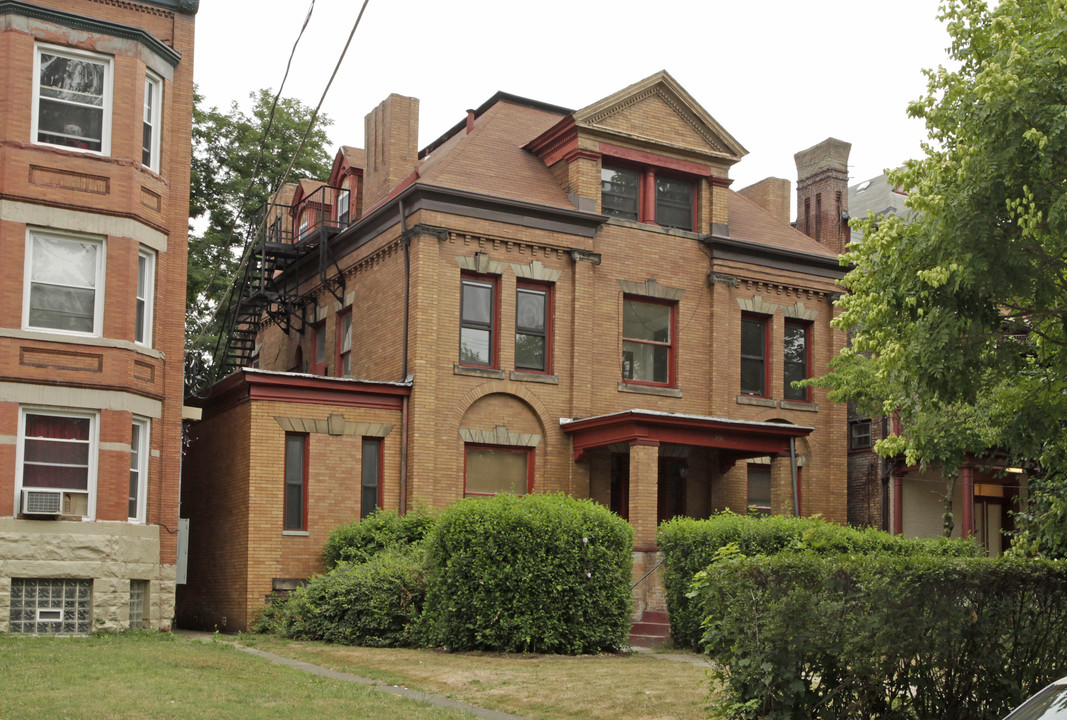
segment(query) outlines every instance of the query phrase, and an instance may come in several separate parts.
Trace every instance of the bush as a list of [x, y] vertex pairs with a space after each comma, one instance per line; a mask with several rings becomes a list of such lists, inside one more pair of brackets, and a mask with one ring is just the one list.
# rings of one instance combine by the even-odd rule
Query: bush
[[578, 654], [617, 649], [625, 642], [630, 624], [632, 527], [598, 503], [564, 496], [538, 494], [521, 497], [507, 495], [461, 500], [443, 513], [428, 539], [428, 591], [425, 614], [427, 642], [454, 650], [484, 650]]
[[1061, 602], [1067, 587], [1067, 563], [1046, 560], [937, 556], [928, 554], [848, 556], [785, 552], [774, 556], [746, 557], [730, 546], [694, 582], [695, 600], [706, 615], [704, 641], [708, 655], [723, 669], [717, 673], [724, 686], [712, 695], [713, 709], [728, 718], [861, 718], [991, 720], [999, 717], [1048, 682], [1067, 673], [1067, 607]]
[[660, 525], [658, 545], [665, 557], [664, 580], [673, 642], [676, 646], [699, 650], [703, 615], [687, 596], [693, 576], [712, 562], [720, 548], [731, 545], [742, 555], [774, 554], [786, 550], [807, 550], [818, 553], [836, 553], [908, 555], [925, 554], [953, 556], [976, 556], [981, 551], [973, 542], [941, 538], [923, 539], [907, 539], [869, 528], [861, 529], [845, 527], [814, 518], [799, 518], [784, 516], [751, 517], [725, 512], [706, 519], [676, 518]]
[[286, 597], [273, 599], [253, 628], [258, 632], [269, 632], [295, 639], [321, 640], [336, 643], [382, 647], [402, 647], [416, 644], [416, 625], [425, 597], [424, 567], [425, 555], [419, 550], [392, 548], [379, 553], [365, 563], [343, 562], [327, 573], [313, 577], [308, 584], [299, 588]]
[[364, 563], [387, 548], [410, 546], [421, 542], [435, 522], [435, 518], [422, 507], [414, 507], [402, 516], [395, 511], [377, 510], [364, 519], [339, 526], [332, 531], [323, 550], [324, 563], [327, 571], [342, 562]]

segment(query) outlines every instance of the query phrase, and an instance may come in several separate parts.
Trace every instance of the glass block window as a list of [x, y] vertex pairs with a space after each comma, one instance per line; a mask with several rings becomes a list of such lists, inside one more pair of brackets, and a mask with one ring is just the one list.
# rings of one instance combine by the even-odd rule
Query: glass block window
[[53, 635], [72, 635], [89, 634], [91, 627], [91, 580], [51, 579], [27, 579], [13, 578], [11, 582], [10, 621], [10, 632], [14, 634]]
[[148, 587], [149, 581], [145, 580], [130, 580], [130, 600], [129, 629], [134, 630], [145, 629], [144, 623], [145, 611], [148, 595]]

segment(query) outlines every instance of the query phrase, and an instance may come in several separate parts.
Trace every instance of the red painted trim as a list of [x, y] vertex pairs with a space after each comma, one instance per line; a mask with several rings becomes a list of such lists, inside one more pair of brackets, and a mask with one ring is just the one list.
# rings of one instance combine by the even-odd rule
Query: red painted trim
[[601, 153], [605, 158], [620, 159], [651, 166], [672, 170], [690, 175], [705, 177], [711, 177], [712, 167], [707, 165], [614, 145], [602, 142], [597, 145]]
[[528, 151], [538, 156], [549, 167], [564, 158], [567, 153], [577, 147], [577, 129], [573, 116], [567, 116], [541, 135], [522, 147]]
[[[518, 279], [516, 283], [516, 289], [524, 289], [545, 292], [545, 366], [543, 370], [516, 367], [516, 371], [539, 374], [552, 374], [553, 364], [554, 330], [554, 303], [555, 287], [554, 283], [549, 283]], [[516, 340], [518, 332], [517, 301], [516, 302], [516, 320], [515, 324]]]
[[727, 188], [732, 185], [734, 181], [732, 178], [728, 178], [716, 176], [710, 176], [709, 181], [713, 186], [718, 187], [722, 187]]
[[661, 443], [659, 440], [644, 438], [637, 438], [629, 440], [629, 447], [643, 446], [644, 447], [660, 447]]
[[642, 172], [641, 185], [641, 189], [639, 197], [639, 221], [644, 223], [655, 224], [656, 212], [656, 175], [653, 167], [645, 167]]
[[603, 158], [600, 153], [586, 149], [574, 147], [570, 147], [563, 156], [562, 159], [569, 163], [579, 159], [585, 159], [599, 161]]

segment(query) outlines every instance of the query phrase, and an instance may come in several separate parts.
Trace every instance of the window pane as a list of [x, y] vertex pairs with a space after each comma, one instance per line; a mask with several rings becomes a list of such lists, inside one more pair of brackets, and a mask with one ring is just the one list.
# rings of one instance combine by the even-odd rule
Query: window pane
[[361, 482], [361, 518], [366, 517], [378, 508], [380, 469], [380, 461], [381, 441], [376, 438], [364, 438], [362, 445]]
[[140, 460], [141, 429], [139, 424], [135, 423], [132, 426], [131, 443], [130, 464], [129, 497], [128, 518], [134, 518], [138, 516], [138, 503], [140, 484], [141, 467]]
[[55, 416], [27, 413], [25, 423], [26, 437], [34, 437], [88, 441], [90, 437], [91, 420], [86, 417], [73, 417]]
[[765, 326], [764, 322], [750, 318], [742, 318], [741, 353], [743, 356], [763, 358], [764, 354], [765, 332]]
[[43, 52], [40, 57], [40, 74], [41, 96], [52, 97], [82, 104], [102, 106], [105, 77], [105, 64], [85, 59], [65, 57]]
[[505, 492], [522, 495], [527, 491], [529, 453], [524, 449], [518, 451], [487, 448], [466, 448], [466, 492], [489, 494]]
[[633, 220], [638, 220], [639, 177], [636, 171], [604, 167], [601, 172], [602, 192], [602, 212], [607, 215]]
[[765, 379], [764, 372], [764, 366], [762, 360], [742, 358], [741, 363], [741, 390], [742, 394], [765, 395], [764, 381]]
[[656, 221], [659, 225], [687, 230], [692, 230], [693, 224], [693, 186], [690, 182], [676, 179], [657, 177], [656, 182], [657, 191], [656, 206]]
[[521, 368], [543, 370], [545, 369], [545, 348], [546, 340], [544, 336], [516, 333], [516, 366]]
[[49, 464], [59, 464], [88, 466], [89, 452], [89, 441], [71, 440], [35, 439], [27, 437], [24, 446], [24, 458], [26, 462]]
[[749, 507], [770, 509], [771, 504], [771, 472], [769, 467], [748, 465], [748, 503]]
[[88, 467], [84, 467], [53, 465], [41, 465], [26, 462], [23, 468], [23, 486], [33, 488], [46, 488], [80, 490], [88, 490]]
[[526, 330], [537, 330], [544, 331], [546, 327], [546, 293], [542, 291], [519, 289], [516, 296], [517, 308], [517, 327]]
[[85, 288], [95, 288], [96, 281], [99, 244], [95, 242], [42, 235], [34, 235], [32, 244], [31, 281]]
[[285, 450], [284, 530], [304, 530], [305, 467], [305, 456], [306, 438], [302, 435], [286, 435]]
[[669, 346], [663, 345], [654, 345], [623, 341], [623, 378], [627, 379], [648, 382], [669, 383]]
[[670, 329], [671, 307], [667, 305], [626, 300], [623, 309], [623, 338], [670, 343]]
[[95, 303], [95, 290], [90, 290], [59, 287], [32, 283], [30, 293], [30, 305], [28, 319], [29, 325], [34, 327], [90, 333], [94, 331]]
[[352, 340], [352, 315], [350, 311], [344, 315], [342, 319], [341, 336], [342, 352], [347, 352], [351, 350]]
[[807, 357], [808, 353], [807, 344], [808, 334], [806, 326], [795, 324], [787, 324], [785, 328], [784, 343], [784, 394], [787, 399], [806, 401], [809, 397], [807, 388], [796, 389], [792, 387], [792, 382], [802, 380], [808, 376]]
[[462, 292], [462, 322], [467, 323], [474, 323], [490, 325], [492, 320], [493, 300], [493, 286], [486, 284], [464, 281]]
[[465, 363], [489, 365], [491, 361], [489, 349], [490, 341], [490, 331], [468, 328], [461, 328], [461, 337], [460, 361]]

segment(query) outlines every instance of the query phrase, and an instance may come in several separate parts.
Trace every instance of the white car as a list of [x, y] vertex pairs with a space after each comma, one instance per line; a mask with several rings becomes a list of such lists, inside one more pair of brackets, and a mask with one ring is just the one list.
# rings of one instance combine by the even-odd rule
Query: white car
[[1030, 698], [1008, 715], [1003, 720], [1067, 720], [1067, 677], [1052, 683]]

